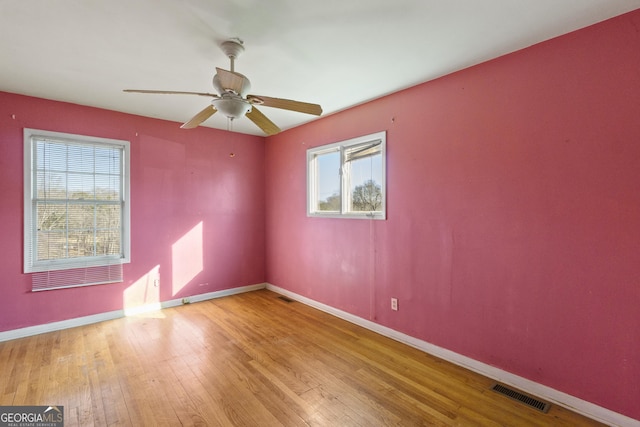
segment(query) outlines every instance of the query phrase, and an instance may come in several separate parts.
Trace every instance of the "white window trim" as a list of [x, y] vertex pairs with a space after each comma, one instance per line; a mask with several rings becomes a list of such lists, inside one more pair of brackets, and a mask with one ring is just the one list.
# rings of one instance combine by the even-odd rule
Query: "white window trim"
[[[342, 141], [317, 147], [311, 148], [307, 150], [307, 216], [311, 217], [386, 220], [386, 131], [379, 132]], [[380, 211], [365, 211], [359, 212], [349, 211], [345, 211], [344, 206], [348, 206], [348, 199], [351, 195], [348, 187], [349, 183], [345, 177], [349, 169], [345, 167], [345, 149], [355, 146], [372, 142], [380, 139], [381, 148], [382, 164], [381, 193], [382, 191], [382, 207]], [[317, 163], [316, 159], [318, 155], [326, 154], [332, 152], [340, 152], [341, 181], [340, 185], [341, 189], [341, 212], [317, 211], [316, 206], [318, 196], [317, 191], [318, 187], [317, 182]]]
[[[24, 264], [24, 272], [28, 273], [59, 270], [63, 270], [130, 263], [130, 145], [129, 141], [88, 136], [25, 128], [24, 133]], [[122, 192], [124, 202], [122, 212], [122, 237], [121, 246], [122, 254], [115, 256], [84, 257], [73, 259], [42, 261], [36, 261], [36, 237], [32, 226], [34, 213], [33, 206], [34, 189], [33, 185], [34, 137], [47, 138], [80, 144], [89, 143], [117, 146], [123, 148], [123, 158], [121, 164], [124, 176]]]

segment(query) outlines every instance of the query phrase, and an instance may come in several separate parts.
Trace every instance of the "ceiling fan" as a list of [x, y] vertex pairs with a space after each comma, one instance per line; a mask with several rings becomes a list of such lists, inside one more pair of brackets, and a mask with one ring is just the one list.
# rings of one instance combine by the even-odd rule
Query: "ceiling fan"
[[231, 39], [222, 43], [221, 48], [230, 60], [230, 71], [219, 68], [213, 78], [213, 85], [218, 94], [199, 92], [125, 89], [124, 92], [156, 94], [171, 94], [204, 96], [212, 98], [211, 103], [180, 127], [186, 129], [195, 128], [214, 114], [219, 111], [231, 120], [237, 119], [246, 116], [264, 132], [268, 135], [274, 135], [282, 130], [255, 107], [261, 105], [321, 116], [322, 110], [321, 105], [285, 99], [249, 94], [251, 86], [248, 78], [234, 70], [235, 59], [244, 51], [243, 42], [238, 39]]

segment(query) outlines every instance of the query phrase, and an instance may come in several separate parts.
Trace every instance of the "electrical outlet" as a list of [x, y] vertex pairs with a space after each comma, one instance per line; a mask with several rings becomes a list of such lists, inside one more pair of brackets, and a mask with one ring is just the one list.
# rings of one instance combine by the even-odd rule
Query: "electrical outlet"
[[182, 304], [190, 304], [190, 299], [188, 298], [182, 298]]
[[391, 309], [394, 311], [398, 311], [398, 302], [397, 298], [391, 298]]
[[157, 278], [153, 280], [153, 286], [155, 287], [159, 287], [159, 284], [160, 280], [161, 279]]

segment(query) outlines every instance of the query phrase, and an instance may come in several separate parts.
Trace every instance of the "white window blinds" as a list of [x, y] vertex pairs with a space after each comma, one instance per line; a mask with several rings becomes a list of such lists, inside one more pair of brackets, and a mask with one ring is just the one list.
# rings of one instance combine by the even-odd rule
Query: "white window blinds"
[[[117, 265], [128, 261], [128, 168], [124, 166], [127, 161], [128, 142], [68, 135], [25, 129], [25, 272], [45, 272], [76, 269], [93, 268], [89, 276], [99, 273], [94, 267]], [[81, 283], [74, 279], [65, 285], [58, 284], [54, 287], [77, 286], [97, 281], [83, 279]], [[95, 279], [102, 284], [113, 276], [113, 271], [105, 269], [109, 277]], [[68, 270], [65, 276], [72, 276]]]

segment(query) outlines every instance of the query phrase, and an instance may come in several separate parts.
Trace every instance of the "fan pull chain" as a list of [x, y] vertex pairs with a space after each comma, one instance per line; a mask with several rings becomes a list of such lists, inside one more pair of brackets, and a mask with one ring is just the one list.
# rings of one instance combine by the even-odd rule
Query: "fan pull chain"
[[[233, 123], [234, 119], [230, 117], [228, 117], [227, 125], [227, 129], [229, 132], [233, 132]], [[232, 147], [236, 146], [234, 142], [235, 140], [234, 136], [230, 134], [228, 137]], [[236, 156], [235, 152], [231, 152], [228, 156], [232, 158]]]

